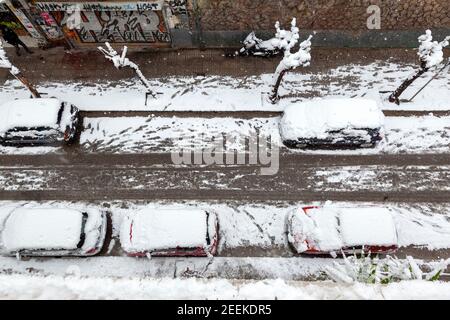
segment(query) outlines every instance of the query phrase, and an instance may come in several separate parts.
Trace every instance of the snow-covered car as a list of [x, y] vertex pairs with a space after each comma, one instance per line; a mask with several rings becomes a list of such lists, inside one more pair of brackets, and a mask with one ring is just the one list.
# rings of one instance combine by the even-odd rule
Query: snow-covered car
[[9, 211], [5, 211], [0, 212], [0, 251], [2, 255], [15, 256], [91, 256], [99, 253], [103, 246], [105, 238], [107, 225], [106, 214], [102, 211], [91, 209], [82, 210], [38, 207], [32, 208], [19, 207]]
[[328, 206], [322, 207], [310, 206], [294, 210], [289, 213], [287, 217], [287, 226], [288, 240], [297, 253], [312, 254], [340, 254], [342, 251], [344, 254], [363, 253], [389, 253], [394, 251], [398, 248], [397, 232], [395, 224], [391, 213], [391, 209], [382, 207], [338, 207]]
[[382, 140], [384, 133], [384, 115], [375, 100], [359, 99], [320, 99], [294, 104], [285, 108], [283, 116], [280, 123], [280, 133], [284, 144], [290, 148], [361, 148], [375, 147], [378, 142]]
[[127, 215], [121, 225], [120, 238], [122, 248], [129, 256], [210, 256], [215, 254], [217, 250], [218, 240], [218, 221], [216, 213], [198, 209], [159, 209], [149, 208]]
[[58, 144], [64, 142], [69, 144], [74, 141], [79, 121], [79, 112], [77, 107], [66, 102], [63, 102], [55, 98], [45, 98], [40, 99], [21, 99], [15, 100], [5, 103], [0, 106], [0, 144], [5, 145], [45, 145]]

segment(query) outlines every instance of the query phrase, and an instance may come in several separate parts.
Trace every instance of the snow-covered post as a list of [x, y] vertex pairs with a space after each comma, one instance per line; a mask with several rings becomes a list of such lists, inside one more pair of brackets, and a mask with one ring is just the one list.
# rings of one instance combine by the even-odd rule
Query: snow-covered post
[[443, 60], [443, 48], [449, 45], [450, 36], [446, 37], [442, 42], [433, 41], [432, 33], [430, 30], [426, 30], [426, 33], [420, 36], [418, 40], [420, 44], [418, 52], [419, 57], [420, 61], [420, 66], [419, 70], [409, 76], [389, 97], [389, 102], [393, 103], [400, 104], [399, 96], [417, 79], [426, 72], [432, 68], [438, 66]]
[[111, 61], [118, 70], [124, 67], [129, 67], [135, 70], [136, 73], [140, 80], [147, 89], [146, 94], [146, 102], [149, 95], [154, 98], [156, 98], [156, 94], [151, 90], [151, 86], [147, 79], [142, 73], [138, 65], [126, 58], [127, 50], [127, 46], [124, 46], [121, 54], [115, 51], [109, 43], [105, 42], [106, 48], [98, 47], [98, 48], [105, 56], [105, 58]]
[[35, 98], [39, 98], [41, 97], [39, 93], [34, 86], [30, 83], [28, 79], [23, 76], [19, 69], [10, 62], [3, 47], [2, 41], [0, 41], [0, 68], [10, 69], [9, 70], [10, 74], [12, 75], [18, 80], [24, 84], [31, 93], [34, 99]]
[[276, 38], [280, 40], [279, 46], [283, 51], [284, 56], [282, 60], [277, 67], [277, 68], [273, 77], [273, 82], [274, 80], [272, 91], [269, 99], [272, 103], [276, 103], [279, 99], [278, 92], [282, 79], [287, 72], [301, 66], [305, 67], [310, 65], [311, 55], [310, 56], [312, 34], [306, 40], [301, 43], [297, 52], [293, 53], [291, 51], [298, 42], [299, 38], [299, 29], [296, 25], [296, 20], [294, 17], [291, 23], [291, 31], [281, 30], [279, 24], [278, 20], [275, 26], [277, 30]]

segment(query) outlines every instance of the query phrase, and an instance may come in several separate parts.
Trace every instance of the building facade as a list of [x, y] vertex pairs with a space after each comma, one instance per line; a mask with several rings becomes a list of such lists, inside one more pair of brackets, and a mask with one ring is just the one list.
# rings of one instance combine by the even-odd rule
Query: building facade
[[450, 30], [450, 0], [270, 0], [164, 0], [128, 1], [4, 0], [0, 5], [0, 22], [15, 28], [20, 35], [27, 35], [37, 40], [43, 46], [63, 45], [67, 47], [77, 47], [92, 46], [106, 41], [151, 48], [228, 47], [235, 47], [249, 31], [254, 30], [267, 37], [273, 35], [273, 26], [275, 21], [280, 20], [286, 27], [292, 17], [297, 17], [299, 27], [306, 33], [315, 32], [315, 45], [343, 46], [408, 46], [414, 44], [417, 33], [431, 27], [444, 35]]

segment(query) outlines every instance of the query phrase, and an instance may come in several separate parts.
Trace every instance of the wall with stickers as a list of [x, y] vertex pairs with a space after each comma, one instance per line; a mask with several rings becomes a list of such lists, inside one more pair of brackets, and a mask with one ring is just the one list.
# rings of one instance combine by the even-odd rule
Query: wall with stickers
[[[166, 20], [167, 18], [164, 8], [164, 0], [155, 0], [157, 1], [137, 2], [57, 2], [39, 1], [34, 3], [34, 5], [48, 21], [50, 25], [54, 21], [61, 29], [64, 33], [66, 38], [74, 44], [83, 44], [102, 43], [106, 41], [113, 43], [129, 43], [144, 44], [156, 47], [166, 47], [171, 45], [171, 38], [169, 28]], [[69, 28], [67, 22], [72, 14], [78, 14], [79, 18], [76, 28]], [[78, 9], [74, 13], [73, 8]]]

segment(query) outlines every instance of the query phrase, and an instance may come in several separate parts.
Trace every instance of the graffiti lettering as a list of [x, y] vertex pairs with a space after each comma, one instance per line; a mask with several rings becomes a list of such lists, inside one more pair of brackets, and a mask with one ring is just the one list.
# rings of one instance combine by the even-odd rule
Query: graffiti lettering
[[79, 37], [82, 42], [116, 42], [120, 43], [127, 42], [163, 42], [167, 43], [171, 41], [170, 35], [166, 30], [162, 19], [155, 11], [148, 11], [141, 13], [134, 11], [101, 11], [97, 12], [88, 11], [81, 12], [82, 20], [78, 33]]
[[169, 0], [168, 3], [170, 8], [172, 12], [172, 14], [187, 14], [186, 1], [187, 0]]
[[69, 8], [75, 5], [80, 5], [82, 11], [151, 11], [157, 11], [162, 9], [162, 0], [156, 0], [152, 2], [133, 2], [127, 3], [87, 2], [83, 3], [67, 2], [62, 3], [52, 2], [35, 2], [36, 7], [42, 11], [68, 11]]

